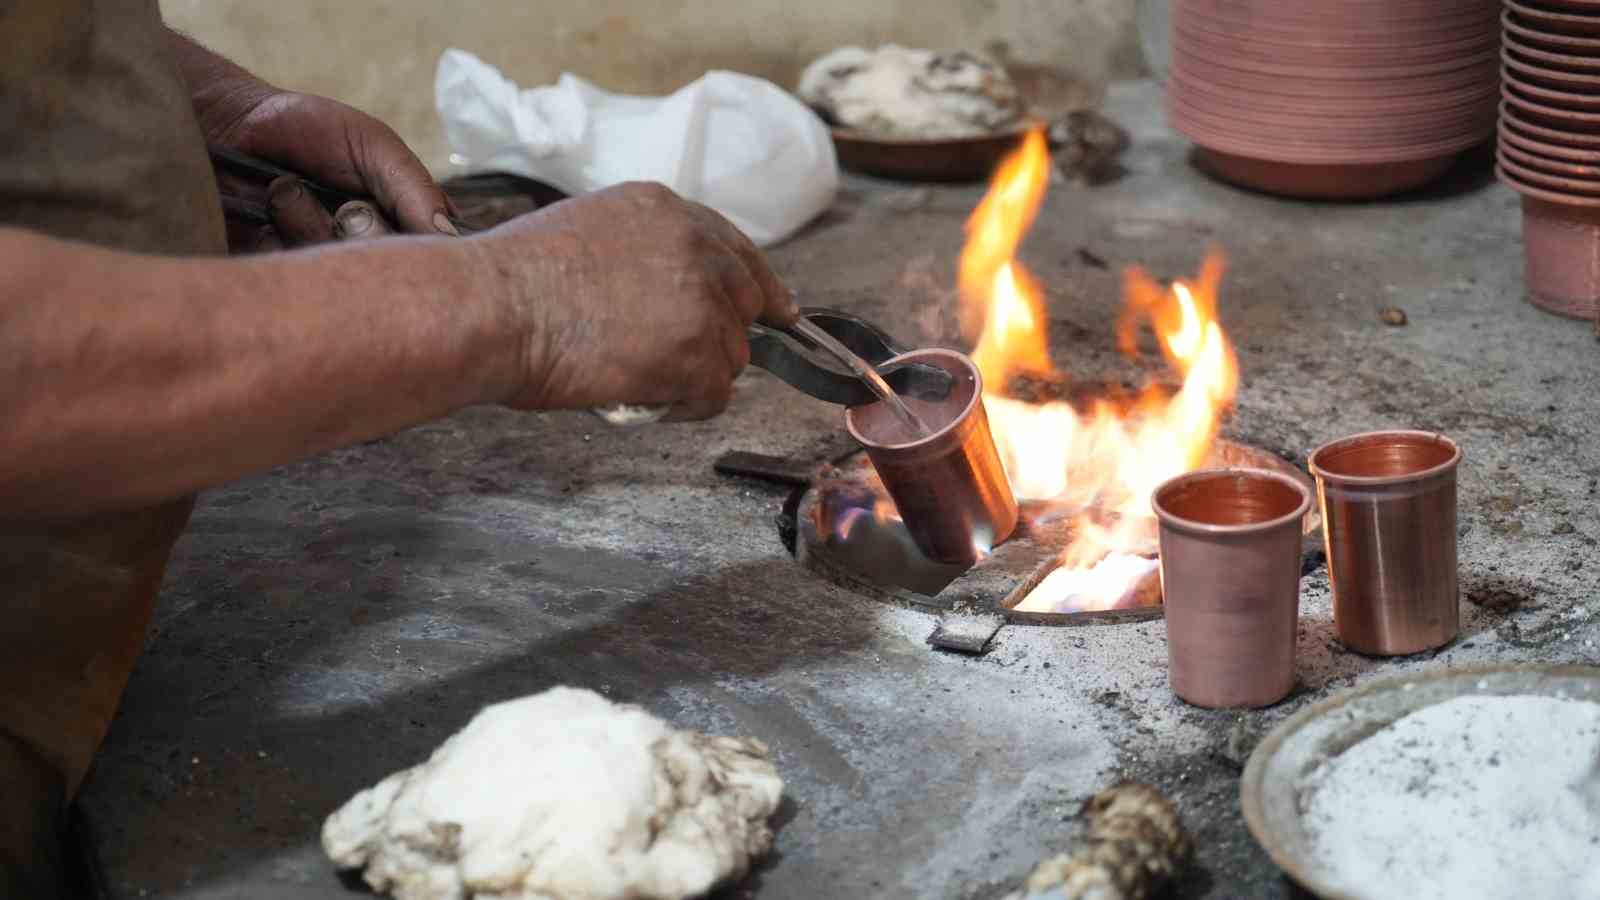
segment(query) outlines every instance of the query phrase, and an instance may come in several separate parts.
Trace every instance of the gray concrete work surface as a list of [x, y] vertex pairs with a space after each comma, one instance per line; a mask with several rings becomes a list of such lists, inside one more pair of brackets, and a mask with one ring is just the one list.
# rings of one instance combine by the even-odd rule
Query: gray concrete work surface
[[[1094, 189], [1055, 185], [1022, 255], [1049, 291], [1055, 359], [1080, 378], [1125, 377], [1141, 371], [1114, 351], [1122, 267], [1136, 262], [1165, 277], [1191, 274], [1213, 241], [1229, 255], [1220, 315], [1238, 350], [1243, 385], [1227, 435], [1296, 460], [1330, 436], [1391, 425], [1437, 429], [1459, 440], [1463, 635], [1448, 648], [1415, 659], [1379, 660], [1347, 653], [1335, 641], [1325, 568], [1303, 579], [1297, 689], [1274, 709], [1242, 713], [1204, 711], [1176, 701], [1166, 683], [1165, 623], [1001, 629], [982, 658], [929, 648], [934, 619], [825, 584], [785, 553], [774, 523], [786, 491], [712, 472], [722, 451], [800, 454], [837, 437], [842, 415], [757, 371], [744, 376], [730, 412], [714, 422], [617, 431], [586, 415], [522, 415], [487, 408], [278, 471], [207, 496], [174, 560], [159, 618], [84, 800], [112, 897], [346, 897], [350, 891], [320, 853], [321, 821], [355, 791], [423, 758], [484, 705], [568, 683], [641, 704], [685, 728], [758, 736], [772, 746], [788, 790], [773, 858], [723, 896], [992, 898], [1017, 883], [1041, 857], [1067, 847], [1079, 803], [1124, 776], [1146, 780], [1175, 799], [1199, 849], [1180, 897], [1290, 897], [1293, 891], [1247, 833], [1237, 805], [1240, 765], [1264, 732], [1307, 703], [1373, 679], [1474, 664], [1600, 659], [1596, 494], [1600, 470], [1600, 348], [1587, 325], [1542, 314], [1522, 300], [1518, 200], [1479, 160], [1423, 194], [1385, 203], [1309, 204], [1256, 196], [1207, 180], [1188, 164], [1188, 146], [1165, 129], [1155, 86], [1136, 82], [1114, 89], [1108, 111], [1135, 133], [1123, 179]], [[834, 210], [772, 256], [804, 304], [841, 307], [880, 323], [906, 343], [955, 343], [954, 272], [965, 220], [982, 187], [921, 187], [852, 178]], [[1385, 325], [1381, 308], [1404, 308], [1409, 325]]]

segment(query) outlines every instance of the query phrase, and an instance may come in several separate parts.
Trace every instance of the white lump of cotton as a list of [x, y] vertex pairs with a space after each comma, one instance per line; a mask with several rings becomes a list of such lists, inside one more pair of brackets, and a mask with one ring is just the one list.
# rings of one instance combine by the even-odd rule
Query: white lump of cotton
[[534, 696], [487, 707], [420, 765], [395, 773], [358, 794], [326, 820], [322, 836], [325, 853], [342, 869], [360, 869], [371, 888], [403, 900], [608, 900], [613, 897], [670, 900], [703, 895], [718, 883], [741, 874], [772, 845], [768, 819], [778, 807], [783, 787], [765, 746], [756, 740], [713, 736], [675, 729], [638, 707], [615, 704], [586, 689], [556, 688]]
[[1600, 703], [1535, 696], [1467, 696], [1428, 707], [1397, 720], [1313, 771], [1302, 785], [1304, 819], [1322, 868], [1347, 894], [1368, 900], [1441, 898], [1487, 900], [1600, 900]]

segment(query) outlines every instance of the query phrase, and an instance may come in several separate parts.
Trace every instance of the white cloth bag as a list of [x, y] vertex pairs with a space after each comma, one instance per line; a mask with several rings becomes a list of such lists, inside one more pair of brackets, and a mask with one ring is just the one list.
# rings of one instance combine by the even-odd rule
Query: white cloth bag
[[642, 97], [608, 93], [572, 74], [564, 74], [557, 84], [522, 90], [491, 66], [465, 51], [450, 49], [441, 56], [436, 75], [436, 106], [452, 153], [472, 171], [499, 170], [537, 179], [574, 195], [626, 181], [656, 181], [723, 214], [761, 247], [782, 241], [830, 206], [838, 190], [839, 176], [832, 140], [824, 123], [800, 101], [769, 81], [731, 72], [713, 71], [667, 97]]

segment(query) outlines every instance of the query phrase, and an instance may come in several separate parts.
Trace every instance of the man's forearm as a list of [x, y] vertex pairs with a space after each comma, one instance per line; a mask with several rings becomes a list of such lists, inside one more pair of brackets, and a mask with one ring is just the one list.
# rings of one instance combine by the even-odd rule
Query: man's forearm
[[473, 240], [405, 238], [233, 260], [136, 256], [0, 228], [0, 423], [0, 518], [78, 514], [163, 501], [329, 449], [383, 435], [473, 404], [500, 401], [517, 385], [531, 329], [501, 293]]

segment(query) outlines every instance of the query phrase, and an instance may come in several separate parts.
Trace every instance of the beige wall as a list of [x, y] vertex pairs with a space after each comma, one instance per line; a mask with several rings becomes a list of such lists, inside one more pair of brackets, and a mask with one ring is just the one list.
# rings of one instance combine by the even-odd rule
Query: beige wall
[[835, 46], [891, 41], [926, 47], [982, 47], [992, 40], [1005, 41], [1017, 59], [1064, 65], [1092, 78], [1134, 75], [1141, 64], [1133, 27], [1135, 0], [663, 0], [520, 0], [161, 0], [168, 22], [280, 85], [332, 95], [380, 116], [399, 130], [431, 166], [441, 170], [447, 155], [433, 113], [432, 76], [440, 52], [453, 46], [478, 54], [524, 87], [551, 82], [563, 71], [573, 71], [610, 90], [665, 94], [713, 67], [759, 74], [790, 87], [804, 63]]

